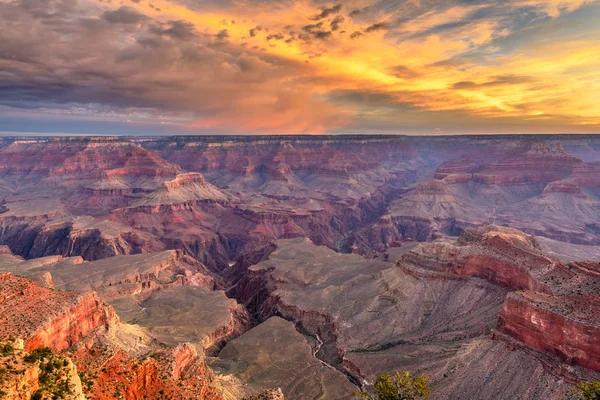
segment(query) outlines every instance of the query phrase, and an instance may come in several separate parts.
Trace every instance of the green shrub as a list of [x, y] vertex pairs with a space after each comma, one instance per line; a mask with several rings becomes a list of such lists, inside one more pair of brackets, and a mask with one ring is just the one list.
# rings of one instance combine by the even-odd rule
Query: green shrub
[[2, 346], [2, 347], [0, 351], [4, 356], [11, 354], [14, 350], [13, 344], [7, 343]]
[[577, 399], [584, 400], [600, 400], [600, 381], [596, 381], [592, 382], [580, 382], [577, 387], [577, 388], [572, 391], [572, 393]]
[[413, 400], [428, 399], [430, 395], [430, 391], [428, 386], [429, 378], [422, 375], [414, 377], [412, 377], [408, 371], [401, 372], [396, 371], [392, 374], [388, 373], [378, 377], [375, 383], [372, 395], [364, 391], [359, 394], [361, 398], [367, 400]]
[[32, 363], [38, 361], [45, 358], [50, 358], [54, 355], [53, 354], [51, 349], [47, 347], [43, 347], [34, 350], [28, 355], [24, 357], [24, 361]]
[[32, 397], [31, 395], [31, 400], [42, 400], [43, 396], [43, 391], [40, 389], [33, 393]]

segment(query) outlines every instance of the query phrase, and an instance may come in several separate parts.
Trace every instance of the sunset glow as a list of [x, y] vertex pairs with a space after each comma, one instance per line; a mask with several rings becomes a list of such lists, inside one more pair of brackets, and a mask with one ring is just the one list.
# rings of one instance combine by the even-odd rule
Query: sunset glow
[[579, 0], [514, 0], [501, 2], [420, 0], [355, 0], [336, 3], [313, 0], [215, 0], [201, 1], [107, 0], [0, 0], [0, 132], [151, 134], [236, 133], [386, 133], [408, 134], [600, 132], [600, 23], [600, 1]]

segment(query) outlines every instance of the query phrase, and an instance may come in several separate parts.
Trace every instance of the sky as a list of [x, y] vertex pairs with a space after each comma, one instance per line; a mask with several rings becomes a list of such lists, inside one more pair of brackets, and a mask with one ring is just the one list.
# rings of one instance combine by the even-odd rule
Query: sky
[[27, 133], [132, 134], [339, 134], [343, 133], [382, 134], [600, 133], [600, 1], [580, 0], [354, 0], [339, 2], [303, 0], [0, 0], [0, 131], [4, 134]]

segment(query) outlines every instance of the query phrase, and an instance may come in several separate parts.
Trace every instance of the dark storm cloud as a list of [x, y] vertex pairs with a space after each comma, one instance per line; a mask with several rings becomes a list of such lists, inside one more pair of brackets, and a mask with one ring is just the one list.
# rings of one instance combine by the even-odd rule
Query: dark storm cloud
[[334, 14], [338, 14], [341, 10], [343, 6], [342, 4], [338, 4], [333, 6], [328, 8], [328, 7], [323, 8], [320, 14], [316, 15], [310, 19], [317, 20], [318, 20], [326, 18]]
[[314, 31], [310, 33], [316, 38], [321, 39], [326, 39], [332, 36], [332, 32], [330, 31]]
[[339, 30], [339, 29], [341, 25], [345, 20], [344, 16], [338, 15], [330, 22], [331, 30], [334, 31]]
[[266, 40], [270, 41], [271, 40], [282, 40], [286, 37], [283, 34], [279, 33], [274, 33], [276, 34], [271, 34], [266, 37]]
[[350, 18], [351, 17], [354, 17], [359, 15], [363, 13], [364, 11], [360, 9], [355, 9], [353, 10], [349, 13]]
[[302, 30], [309, 33], [315, 30], [322, 28], [323, 24], [323, 22], [318, 22], [320, 23], [306, 25], [302, 27]]
[[375, 32], [373, 31], [387, 30], [390, 28], [388, 24], [382, 23], [375, 23], [366, 28], [365, 31], [366, 33]]
[[257, 26], [256, 27], [249, 30], [249, 33], [251, 37], [254, 37], [258, 34], [256, 33], [264, 30], [263, 26], [259, 26], [261, 25]]
[[222, 29], [224, 30], [219, 31], [215, 36], [217, 39], [223, 41], [229, 38], [230, 37], [229, 33], [227, 29]]
[[304, 41], [310, 41], [311, 38], [322, 39], [326, 39], [332, 36], [332, 32], [323, 30], [324, 23], [322, 21], [315, 24], [311, 24], [303, 26], [302, 29], [305, 33], [298, 35], [298, 38]]

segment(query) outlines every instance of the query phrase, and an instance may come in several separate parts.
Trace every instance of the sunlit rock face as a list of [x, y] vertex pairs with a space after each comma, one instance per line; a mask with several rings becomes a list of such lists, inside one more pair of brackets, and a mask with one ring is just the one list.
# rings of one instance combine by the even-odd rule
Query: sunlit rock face
[[[166, 395], [170, 398], [185, 398], [222, 399], [218, 388], [217, 378], [206, 363], [202, 347], [183, 342], [170, 346], [160, 343], [139, 326], [122, 323], [111, 306], [104, 304], [94, 292], [80, 294], [41, 287], [31, 280], [8, 273], [0, 273], [0, 341], [4, 349], [0, 364], [10, 363], [8, 380], [3, 379], [1, 387], [8, 398], [18, 399], [32, 397], [33, 393], [48, 386], [48, 378], [41, 379], [47, 370], [40, 367], [47, 359], [42, 358], [42, 364], [36, 359], [28, 359], [27, 352], [48, 351], [60, 355], [60, 374], [68, 379], [70, 390], [66, 399], [83, 399], [87, 398], [110, 399], [117, 397], [159, 399]], [[12, 372], [16, 362], [23, 366], [23, 373]], [[9, 351], [4, 347], [6, 343], [12, 344]], [[234, 392], [237, 384], [233, 382], [231, 387]]]
[[577, 381], [598, 379], [600, 247], [599, 139], [592, 137], [463, 137], [319, 136], [206, 137], [1, 138], [0, 157], [0, 299], [2, 338], [20, 337], [29, 351], [46, 346], [71, 356], [78, 370], [97, 379], [82, 386], [92, 398], [113, 398], [117, 392], [130, 398], [193, 397], [195, 392], [212, 399], [262, 395], [285, 399], [352, 398], [359, 388], [370, 389], [378, 375], [398, 368], [429, 374], [434, 397], [451, 399], [524, 398], [564, 398]]
[[56, 351], [61, 351], [71, 346], [80, 338], [86, 335], [99, 326], [108, 324], [117, 318], [112, 307], [104, 305], [94, 292], [89, 294], [79, 296], [71, 293], [60, 292], [38, 286], [35, 282], [9, 273], [2, 273], [0, 277], [0, 300], [1, 337], [6, 340], [11, 337], [25, 338], [25, 350], [31, 350], [42, 347], [49, 347]]
[[465, 231], [454, 244], [445, 242], [423, 244], [416, 250], [403, 256], [398, 262], [398, 266], [410, 272], [424, 271], [446, 277], [459, 276], [479, 277], [514, 290], [506, 297], [497, 326], [498, 330], [509, 335], [530, 346], [556, 355], [566, 363], [600, 371], [596, 354], [597, 347], [600, 305], [599, 289], [600, 285], [600, 268], [597, 263], [568, 263], [545, 255], [535, 238], [513, 229], [492, 226]]

